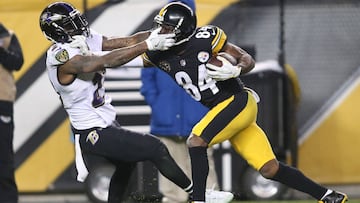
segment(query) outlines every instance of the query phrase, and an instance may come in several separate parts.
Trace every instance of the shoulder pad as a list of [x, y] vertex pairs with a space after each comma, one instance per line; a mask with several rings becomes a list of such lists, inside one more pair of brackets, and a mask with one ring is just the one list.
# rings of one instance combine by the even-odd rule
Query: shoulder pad
[[211, 45], [212, 45], [213, 54], [214, 53], [218, 53], [222, 48], [225, 44], [227, 39], [227, 35], [225, 33], [222, 29], [218, 27], [214, 27], [214, 31], [216, 34], [216, 35], [212, 41]]
[[206, 32], [210, 34], [211, 46], [214, 54], [220, 51], [225, 44], [227, 39], [227, 36], [224, 31], [220, 28], [216, 26], [212, 25], [209, 25], [200, 27], [197, 29], [197, 33]]
[[61, 49], [55, 53], [55, 58], [58, 62], [63, 63], [67, 62], [69, 59], [69, 54], [66, 49]]
[[66, 44], [61, 44], [57, 43], [50, 47], [48, 51], [47, 56], [48, 63], [50, 63], [50, 65], [60, 65], [65, 63], [74, 56], [80, 54], [80, 49], [72, 48]]
[[146, 52], [142, 54], [141, 57], [143, 61], [144, 65], [144, 67], [155, 66], [157, 66], [151, 61], [150, 57], [152, 56], [149, 56], [149, 52]]

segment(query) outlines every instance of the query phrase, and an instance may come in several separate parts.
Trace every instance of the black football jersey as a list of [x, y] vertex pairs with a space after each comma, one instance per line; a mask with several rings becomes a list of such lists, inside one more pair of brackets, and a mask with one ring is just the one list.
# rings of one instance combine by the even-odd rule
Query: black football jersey
[[243, 85], [239, 78], [234, 78], [223, 81], [216, 81], [207, 75], [206, 69], [205, 65], [212, 55], [219, 52], [225, 44], [227, 40], [227, 37], [223, 30], [215, 26], [204, 26], [196, 29], [195, 34], [190, 38], [188, 42], [182, 44], [165, 51], [149, 51], [143, 54], [144, 60], [153, 64], [161, 69], [171, 76], [176, 82], [180, 86], [186, 90], [195, 100], [199, 101], [204, 105], [210, 108], [234, 94], [243, 90]]

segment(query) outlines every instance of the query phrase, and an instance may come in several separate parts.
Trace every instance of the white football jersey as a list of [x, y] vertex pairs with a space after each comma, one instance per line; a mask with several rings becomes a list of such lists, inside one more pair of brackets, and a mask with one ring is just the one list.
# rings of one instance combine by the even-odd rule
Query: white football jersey
[[[57, 71], [58, 66], [63, 64], [76, 55], [81, 55], [80, 49], [70, 47], [68, 43], [63, 44], [57, 43], [52, 45], [47, 52], [47, 56], [46, 63], [48, 75], [54, 89], [60, 96], [61, 102], [69, 117], [71, 123], [74, 128], [81, 130], [97, 127], [107, 127], [115, 120], [116, 112], [114, 108], [111, 104], [111, 98], [105, 94], [104, 81], [104, 77], [105, 71], [90, 73], [78, 74], [74, 81], [70, 84], [66, 85], [61, 85], [58, 80]], [[101, 54], [102, 50], [102, 35], [99, 34], [91, 30], [91, 35], [86, 40], [90, 50], [93, 53]]]

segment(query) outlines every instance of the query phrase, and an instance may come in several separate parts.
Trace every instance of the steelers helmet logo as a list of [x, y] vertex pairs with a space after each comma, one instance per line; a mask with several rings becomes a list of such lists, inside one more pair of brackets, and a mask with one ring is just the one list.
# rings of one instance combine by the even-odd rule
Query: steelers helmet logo
[[202, 51], [200, 52], [199, 52], [197, 57], [200, 62], [203, 63], [207, 62], [210, 56], [210, 54], [208, 52]]

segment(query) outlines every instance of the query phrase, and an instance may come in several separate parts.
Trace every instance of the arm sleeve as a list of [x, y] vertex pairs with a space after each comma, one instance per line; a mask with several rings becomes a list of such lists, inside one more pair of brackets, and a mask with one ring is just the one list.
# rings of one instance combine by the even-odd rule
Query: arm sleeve
[[21, 66], [23, 65], [24, 61], [22, 50], [19, 42], [16, 36], [14, 34], [11, 39], [10, 45], [8, 49], [4, 49], [3, 47], [0, 47], [0, 63], [7, 69], [11, 71], [16, 70], [20, 70]]

